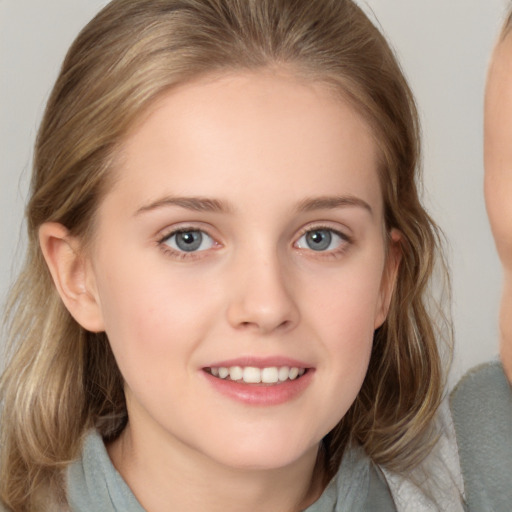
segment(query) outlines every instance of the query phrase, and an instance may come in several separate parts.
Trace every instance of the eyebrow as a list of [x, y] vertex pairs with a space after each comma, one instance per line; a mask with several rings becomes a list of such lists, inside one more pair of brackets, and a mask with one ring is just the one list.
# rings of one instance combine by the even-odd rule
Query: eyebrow
[[368, 211], [373, 217], [373, 211], [370, 205], [365, 201], [358, 197], [350, 195], [344, 196], [324, 196], [304, 199], [299, 204], [297, 210], [300, 212], [307, 212], [324, 209], [335, 209], [345, 207], [358, 207]]
[[[229, 203], [215, 199], [202, 197], [188, 197], [168, 196], [152, 202], [139, 208], [135, 213], [135, 216], [151, 211], [165, 207], [176, 206], [192, 211], [201, 212], [228, 213], [234, 210]], [[300, 201], [296, 209], [298, 213], [326, 209], [334, 209], [346, 207], [357, 207], [362, 208], [367, 211], [373, 216], [373, 211], [370, 205], [365, 201], [355, 196], [349, 195], [344, 196], [324, 196], [309, 198]]]
[[199, 197], [179, 197], [169, 196], [157, 200], [141, 207], [135, 212], [135, 215], [155, 210], [164, 207], [173, 206], [177, 206], [188, 210], [200, 212], [217, 212], [219, 213], [232, 211], [232, 208], [225, 202], [214, 199]]

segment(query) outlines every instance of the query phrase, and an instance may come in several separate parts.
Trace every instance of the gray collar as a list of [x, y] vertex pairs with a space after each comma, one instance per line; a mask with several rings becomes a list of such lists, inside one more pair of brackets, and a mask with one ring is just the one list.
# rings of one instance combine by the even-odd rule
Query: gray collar
[[[94, 511], [111, 512], [144, 512], [144, 510], [111, 462], [102, 439], [97, 432], [91, 431], [85, 439], [81, 458], [70, 465], [67, 472], [68, 498], [72, 512], [90, 512]], [[353, 447], [346, 452], [339, 470], [318, 501], [308, 508], [305, 512], [386, 512], [395, 510], [390, 493], [382, 473], [377, 470], [361, 448]]]

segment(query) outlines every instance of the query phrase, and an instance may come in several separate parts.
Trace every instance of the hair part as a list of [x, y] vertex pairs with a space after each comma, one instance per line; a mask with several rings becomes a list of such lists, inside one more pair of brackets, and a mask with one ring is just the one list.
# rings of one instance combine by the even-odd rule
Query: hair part
[[338, 469], [346, 445], [358, 441], [374, 461], [396, 471], [407, 471], [427, 454], [435, 439], [431, 423], [442, 397], [444, 375], [436, 339], [437, 334], [428, 291], [440, 243], [439, 231], [421, 205], [418, 191], [420, 151], [418, 117], [412, 93], [386, 40], [351, 0], [113, 0], [83, 29], [69, 50], [49, 100], [36, 142], [30, 201], [26, 211], [29, 242], [25, 267], [12, 291], [7, 312], [9, 351], [9, 364], [0, 382], [1, 416], [0, 496], [6, 506], [19, 512], [45, 509], [41, 501], [46, 495], [65, 504], [62, 474], [69, 462], [79, 455], [82, 439], [89, 428], [96, 428], [106, 440], [117, 438], [128, 420], [121, 376], [105, 334], [87, 332], [76, 323], [59, 299], [38, 243], [38, 228], [47, 221], [59, 222], [87, 244], [93, 237], [95, 213], [103, 197], [114, 184], [116, 163], [126, 133], [164, 92], [203, 75], [284, 66], [301, 76], [335, 86], [369, 123], [380, 151], [380, 180], [384, 198], [386, 230], [397, 229], [402, 235], [402, 259], [387, 321], [376, 331], [369, 369], [358, 398], [336, 428], [325, 437], [319, 464], [328, 480]]

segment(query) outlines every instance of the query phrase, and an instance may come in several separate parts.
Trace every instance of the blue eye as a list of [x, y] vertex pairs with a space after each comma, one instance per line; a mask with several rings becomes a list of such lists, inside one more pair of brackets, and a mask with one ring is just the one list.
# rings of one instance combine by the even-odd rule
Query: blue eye
[[185, 230], [172, 233], [171, 235], [165, 238], [162, 242], [175, 250], [181, 252], [192, 252], [203, 251], [211, 248], [214, 244], [214, 240], [209, 235], [202, 231], [198, 230]]
[[308, 231], [298, 239], [297, 243], [297, 247], [303, 249], [309, 249], [317, 252], [334, 250], [336, 249], [345, 242], [344, 238], [334, 230], [325, 228], [321, 228]]

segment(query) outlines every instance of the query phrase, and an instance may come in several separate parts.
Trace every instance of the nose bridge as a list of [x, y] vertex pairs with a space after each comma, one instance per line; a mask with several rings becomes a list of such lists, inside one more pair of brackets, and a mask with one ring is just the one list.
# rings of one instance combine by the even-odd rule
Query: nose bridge
[[299, 311], [293, 291], [292, 274], [290, 263], [279, 251], [277, 245], [262, 243], [238, 250], [232, 268], [232, 287], [228, 309], [228, 321], [235, 328], [253, 329], [265, 333], [280, 329], [289, 328], [296, 324], [299, 318]]

